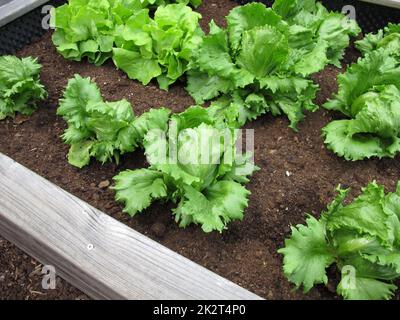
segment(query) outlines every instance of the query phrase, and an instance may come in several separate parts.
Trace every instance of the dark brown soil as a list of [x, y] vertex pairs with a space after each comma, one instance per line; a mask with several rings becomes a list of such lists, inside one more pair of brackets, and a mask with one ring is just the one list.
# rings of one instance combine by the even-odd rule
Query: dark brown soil
[[[252, 193], [244, 221], [230, 224], [229, 229], [223, 233], [204, 234], [199, 227], [190, 227], [184, 230], [177, 227], [170, 212], [170, 205], [156, 204], [139, 216], [131, 218], [121, 212], [122, 207], [115, 203], [113, 190], [99, 188], [99, 183], [106, 180], [110, 181], [120, 171], [127, 168], [140, 168], [147, 165], [141, 150], [123, 157], [120, 165], [111, 164], [101, 165], [95, 162], [81, 171], [71, 166], [66, 161], [68, 146], [63, 144], [60, 137], [66, 126], [63, 120], [56, 116], [57, 103], [68, 80], [76, 73], [95, 78], [106, 100], [129, 99], [138, 115], [152, 107], [168, 106], [175, 111], [182, 111], [194, 103], [180, 84], [173, 86], [168, 93], [160, 90], [154, 84], [146, 87], [128, 79], [110, 63], [102, 67], [96, 67], [87, 63], [68, 62], [57, 54], [48, 34], [42, 39], [21, 51], [20, 56], [37, 56], [43, 65], [42, 80], [49, 92], [49, 98], [31, 118], [18, 125], [12, 119], [0, 122], [0, 151], [70, 192], [137, 230], [179, 253], [267, 299], [335, 299], [334, 282], [328, 289], [320, 285], [305, 296], [300, 291], [294, 292], [282, 273], [282, 257], [276, 252], [290, 232], [290, 225], [304, 222], [305, 212], [318, 215], [333, 198], [335, 187], [340, 183], [353, 187], [353, 196], [371, 180], [375, 180], [393, 190], [400, 175], [400, 159], [377, 161], [347, 162], [337, 157], [326, 149], [320, 136], [321, 129], [337, 115], [322, 109], [313, 114], [308, 114], [298, 134], [289, 129], [287, 120], [266, 115], [246, 127], [255, 129], [255, 161], [262, 169], [253, 178], [248, 187]], [[0, 256], [0, 277], [5, 274], [6, 280], [0, 282], [0, 298], [59, 299], [83, 298], [82, 294], [61, 281], [53, 293], [31, 294], [31, 290], [40, 291], [41, 276], [29, 276], [37, 264], [3, 240], [0, 245], [6, 252]], [[228, 0], [204, 0], [205, 4], [199, 9], [203, 16], [204, 27], [211, 18], [222, 24], [223, 18], [235, 4]], [[336, 76], [340, 70], [330, 67], [314, 77], [321, 87], [317, 102], [321, 105], [336, 89]], [[344, 62], [355, 61], [357, 54], [354, 50], [349, 50]]]
[[75, 300], [85, 300], [90, 298], [64, 281], [57, 276], [56, 286], [56, 290], [44, 290], [41, 285], [42, 277], [41, 273], [43, 266], [10, 243], [0, 237], [0, 300], [8, 300], [23, 299], [27, 300], [46, 299], [58, 300], [62, 299]]

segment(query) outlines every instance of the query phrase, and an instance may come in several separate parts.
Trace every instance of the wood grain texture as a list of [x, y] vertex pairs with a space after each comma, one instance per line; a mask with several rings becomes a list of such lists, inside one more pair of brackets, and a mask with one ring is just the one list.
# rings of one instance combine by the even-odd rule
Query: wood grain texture
[[362, 1], [371, 3], [379, 5], [388, 6], [388, 7], [399, 8], [400, 10], [400, 0], [360, 0]]
[[7, 0], [0, 3], [0, 27], [18, 18], [32, 10], [45, 3], [49, 0], [13, 0], [9, 1]]
[[237, 300], [261, 298], [202, 267], [135, 231], [70, 194], [0, 153], [0, 234], [43, 263], [56, 266], [57, 274], [92, 297], [98, 299], [231, 299]]

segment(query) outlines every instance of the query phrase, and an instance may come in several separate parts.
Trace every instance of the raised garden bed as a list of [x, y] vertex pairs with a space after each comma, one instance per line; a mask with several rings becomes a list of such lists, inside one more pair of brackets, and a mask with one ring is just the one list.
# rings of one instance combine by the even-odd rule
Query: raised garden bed
[[[288, 120], [265, 115], [245, 127], [255, 129], [255, 161], [262, 169], [255, 174], [248, 187], [252, 193], [244, 221], [232, 223], [224, 233], [205, 234], [198, 228], [179, 229], [171, 217], [169, 206], [159, 203], [134, 218], [130, 218], [122, 212], [122, 207], [114, 202], [114, 191], [102, 187], [101, 182], [111, 182], [112, 177], [123, 169], [146, 167], [146, 161], [141, 151], [122, 157], [120, 165], [111, 164], [101, 165], [94, 161], [86, 168], [79, 170], [69, 165], [65, 159], [69, 148], [61, 142], [60, 136], [65, 128], [65, 122], [55, 114], [59, 99], [69, 79], [76, 73], [95, 78], [105, 99], [111, 101], [125, 98], [131, 102], [136, 113], [140, 114], [153, 107], [168, 107], [175, 111], [182, 111], [194, 103], [181, 84], [174, 84], [168, 93], [161, 90], [153, 83], [145, 87], [134, 81], [130, 80], [110, 63], [99, 68], [84, 62], [80, 63], [67, 61], [56, 52], [48, 32], [41, 39], [17, 52], [18, 56], [36, 56], [43, 66], [41, 78], [49, 93], [49, 97], [30, 118], [21, 117], [0, 122], [0, 152], [8, 156], [74, 195], [136, 230], [178, 253], [264, 298], [271, 299], [337, 299], [335, 291], [336, 284], [332, 282], [328, 287], [318, 286], [307, 295], [293, 289], [282, 273], [282, 256], [276, 252], [290, 232], [290, 225], [304, 222], [304, 213], [319, 214], [334, 197], [334, 189], [338, 183], [352, 187], [352, 196], [356, 196], [361, 188], [374, 179], [393, 191], [400, 175], [400, 165], [398, 159], [371, 160], [359, 162], [347, 162], [327, 150], [320, 135], [321, 129], [330, 121], [340, 116], [322, 109], [312, 114], [307, 114], [305, 121], [299, 125], [299, 134], [288, 129]], [[341, 70], [330, 66], [313, 78], [322, 87], [316, 102], [321, 105], [337, 90], [336, 75], [345, 69], [347, 64], [355, 62], [359, 55], [355, 49], [349, 47]], [[206, 30], [209, 20], [214, 19], [220, 25], [224, 24], [224, 17], [237, 3], [227, 0], [207, 0], [198, 10], [203, 15], [202, 26]], [[82, 296], [80, 292], [71, 292], [62, 285], [57, 298], [68, 298]], [[0, 281], [0, 293], [9, 290], [15, 291], [15, 297], [24, 297], [17, 293], [18, 282], [6, 281], [12, 285], [4, 290]], [[11, 268], [0, 259], [0, 274]], [[329, 270], [331, 280], [337, 274], [335, 270]], [[14, 255], [21, 255], [16, 249]], [[30, 298], [42, 298], [37, 295]]]

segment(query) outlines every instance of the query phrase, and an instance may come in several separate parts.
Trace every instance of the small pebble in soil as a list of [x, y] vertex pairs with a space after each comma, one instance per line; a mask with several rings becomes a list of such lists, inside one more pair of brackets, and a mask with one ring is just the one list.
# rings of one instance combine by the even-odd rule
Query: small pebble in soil
[[153, 233], [156, 237], [161, 238], [164, 236], [166, 229], [165, 225], [161, 223], [157, 222], [152, 225], [150, 231], [151, 229], [152, 235]]
[[104, 189], [109, 187], [110, 185], [110, 184], [109, 180], [103, 180], [105, 181], [101, 181], [98, 186], [100, 189]]
[[14, 118], [13, 123], [18, 125], [22, 124], [30, 119], [29, 118], [28, 116], [24, 116], [24, 115], [19, 114]]
[[259, 251], [256, 251], [255, 256], [258, 258], [262, 258], [264, 255], [262, 251], [261, 250], [257, 250]]
[[112, 201], [107, 203], [106, 204], [104, 207], [106, 210], [109, 210], [115, 206], [115, 203]]

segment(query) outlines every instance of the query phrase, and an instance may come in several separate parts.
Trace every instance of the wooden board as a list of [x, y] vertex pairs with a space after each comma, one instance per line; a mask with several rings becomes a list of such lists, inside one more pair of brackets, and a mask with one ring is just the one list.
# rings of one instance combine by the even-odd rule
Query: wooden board
[[248, 291], [200, 266], [139, 233], [70, 194], [0, 153], [0, 234], [42, 263], [56, 266], [57, 274], [92, 297], [100, 299], [262, 299]]
[[32, 10], [45, 3], [50, 0], [2, 0], [0, 3], [0, 27], [18, 18]]
[[400, 9], [400, 0], [363, 0], [361, 1], [372, 3], [374, 4], [386, 6]]

